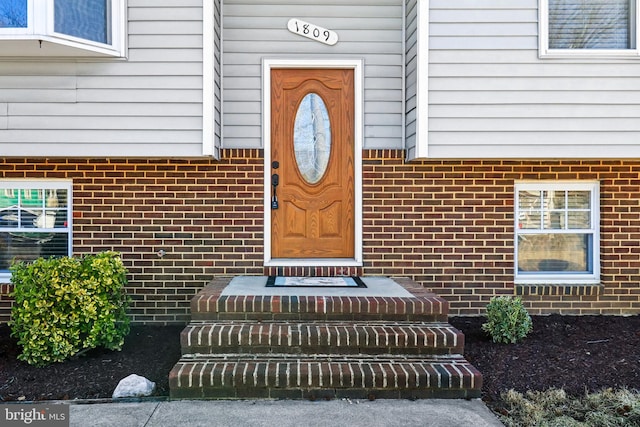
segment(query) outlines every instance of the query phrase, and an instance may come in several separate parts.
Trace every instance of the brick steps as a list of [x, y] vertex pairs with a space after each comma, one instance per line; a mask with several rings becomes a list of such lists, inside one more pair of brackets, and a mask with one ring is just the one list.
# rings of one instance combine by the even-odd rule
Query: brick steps
[[414, 358], [398, 355], [355, 355], [346, 357], [341, 355], [241, 354], [216, 355], [193, 355], [185, 357], [175, 366], [170, 377], [170, 386], [173, 398], [290, 398], [418, 398], [446, 397], [451, 398], [467, 398], [478, 397], [481, 384], [481, 374], [459, 355]]
[[446, 301], [434, 295], [412, 297], [371, 297], [319, 296], [256, 296], [252, 295], [228, 296], [213, 295], [205, 292], [197, 295], [191, 302], [191, 312], [192, 320], [250, 320], [265, 321], [272, 320], [285, 321], [308, 320], [375, 320], [398, 321], [408, 320], [415, 321], [446, 322], [448, 309]]
[[464, 338], [462, 333], [446, 323], [390, 322], [375, 321], [367, 322], [306, 322], [286, 323], [280, 322], [218, 321], [201, 323], [193, 322], [185, 328], [181, 335], [181, 344], [183, 353], [294, 353], [357, 354], [361, 353], [372, 354], [454, 354], [463, 352]]
[[462, 357], [464, 338], [462, 333], [447, 323], [448, 302], [408, 279], [394, 278], [392, 282], [403, 287], [412, 297], [362, 296], [222, 295], [230, 279], [217, 278], [195, 296], [191, 301], [192, 321], [181, 333], [182, 357], [169, 374], [171, 398], [207, 399], [228, 398], [264, 398], [319, 399], [342, 398], [480, 398], [482, 375]]

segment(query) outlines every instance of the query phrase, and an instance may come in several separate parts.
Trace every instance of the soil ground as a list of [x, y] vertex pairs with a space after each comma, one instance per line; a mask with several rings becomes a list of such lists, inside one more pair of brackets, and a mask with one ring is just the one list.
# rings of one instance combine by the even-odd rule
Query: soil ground
[[130, 333], [125, 340], [122, 351], [111, 351], [95, 349], [78, 358], [40, 368], [34, 367], [16, 359], [21, 350], [15, 339], [10, 337], [10, 328], [5, 325], [0, 325], [0, 401], [31, 400], [54, 400], [111, 398], [113, 392], [119, 381], [133, 373], [143, 376], [156, 383], [156, 395], [169, 395], [168, 376], [169, 372], [180, 356], [179, 335], [184, 326], [144, 326], [132, 325]]
[[495, 411], [502, 412], [500, 394], [510, 388], [520, 392], [547, 390], [551, 388], [563, 388], [570, 396], [579, 396], [609, 388], [640, 389], [640, 316], [623, 317], [619, 316], [533, 316], [533, 331], [519, 344], [494, 344], [480, 327], [487, 319], [483, 317], [455, 317], [450, 319], [451, 324], [465, 333], [465, 358], [483, 373], [482, 397], [486, 404]]
[[[465, 333], [465, 357], [483, 373], [483, 400], [495, 410], [501, 410], [500, 392], [512, 389], [520, 391], [564, 388], [569, 394], [578, 395], [607, 388], [639, 388], [640, 381], [640, 316], [626, 317], [588, 316], [574, 317], [554, 315], [533, 317], [534, 330], [521, 344], [494, 344], [480, 327], [487, 320], [482, 317], [451, 317], [450, 322]], [[6, 324], [0, 328], [0, 401], [110, 398], [116, 386], [121, 379], [133, 373], [143, 376], [157, 383], [156, 395], [168, 396], [168, 373], [180, 356], [179, 336], [182, 326], [133, 326], [121, 352], [94, 350], [79, 358], [38, 369], [16, 359], [20, 351]]]

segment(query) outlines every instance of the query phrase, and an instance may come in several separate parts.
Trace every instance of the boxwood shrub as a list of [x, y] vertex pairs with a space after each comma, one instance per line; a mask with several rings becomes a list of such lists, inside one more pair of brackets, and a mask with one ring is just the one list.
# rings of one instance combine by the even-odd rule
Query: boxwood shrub
[[487, 314], [487, 322], [482, 325], [482, 329], [491, 335], [493, 342], [500, 343], [516, 343], [526, 337], [533, 328], [532, 320], [519, 297], [502, 296], [492, 298], [486, 308]]
[[11, 280], [14, 285], [11, 327], [13, 336], [17, 338], [23, 352], [17, 358], [37, 366], [43, 366], [55, 362], [59, 362], [97, 347], [102, 347], [112, 350], [120, 350], [129, 331], [129, 319], [126, 314], [129, 303], [129, 299], [124, 290], [127, 272], [118, 253], [109, 251], [82, 257], [40, 258], [31, 263], [19, 262], [11, 265]]

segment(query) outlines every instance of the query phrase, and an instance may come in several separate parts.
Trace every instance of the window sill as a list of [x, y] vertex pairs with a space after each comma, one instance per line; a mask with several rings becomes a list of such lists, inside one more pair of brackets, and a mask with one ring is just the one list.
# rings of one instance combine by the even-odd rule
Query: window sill
[[116, 49], [112, 49], [86, 44], [71, 42], [65, 40], [43, 36], [39, 38], [9, 39], [0, 38], [0, 60], [10, 58], [22, 58], [22, 59], [47, 57], [54, 58], [124, 58], [124, 53]]
[[515, 295], [522, 296], [596, 296], [601, 294], [604, 288], [603, 284], [515, 284]]
[[557, 49], [553, 50], [539, 50], [539, 59], [571, 59], [582, 60], [586, 59], [599, 60], [615, 60], [626, 59], [635, 60], [640, 59], [640, 50], [636, 49], [620, 50], [607, 50], [585, 49]]

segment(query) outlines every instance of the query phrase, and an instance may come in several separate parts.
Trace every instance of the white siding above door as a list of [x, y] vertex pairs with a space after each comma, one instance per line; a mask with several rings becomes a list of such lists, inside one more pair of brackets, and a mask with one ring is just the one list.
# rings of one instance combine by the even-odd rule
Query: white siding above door
[[[276, 58], [305, 58], [333, 60], [359, 58], [364, 59], [364, 149], [384, 148], [403, 149], [403, 0], [352, 0], [321, 2], [311, 0], [266, 2], [257, 0], [224, 0], [223, 5], [223, 74], [224, 148], [262, 148], [261, 129], [261, 64], [263, 59]], [[287, 25], [290, 18], [297, 18], [337, 32], [340, 40], [335, 46], [329, 46], [288, 32]]]

